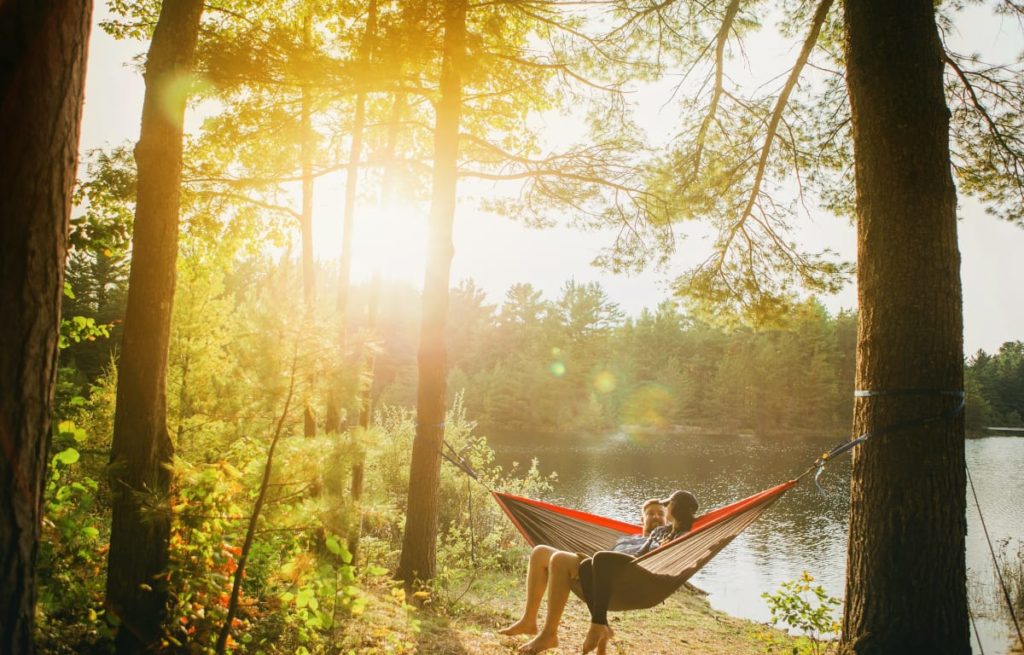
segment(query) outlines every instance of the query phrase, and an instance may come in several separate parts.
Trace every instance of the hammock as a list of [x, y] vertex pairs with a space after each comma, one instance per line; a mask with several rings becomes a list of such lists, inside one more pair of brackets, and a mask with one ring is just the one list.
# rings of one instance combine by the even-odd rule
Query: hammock
[[[689, 532], [636, 559], [614, 580], [610, 610], [617, 611], [649, 608], [662, 602], [760, 516], [782, 494], [797, 484], [797, 480], [792, 480], [697, 517]], [[643, 533], [640, 526], [510, 494], [491, 491], [496, 501], [530, 545], [548, 545], [558, 549], [593, 556], [597, 551], [610, 550], [619, 537]]]

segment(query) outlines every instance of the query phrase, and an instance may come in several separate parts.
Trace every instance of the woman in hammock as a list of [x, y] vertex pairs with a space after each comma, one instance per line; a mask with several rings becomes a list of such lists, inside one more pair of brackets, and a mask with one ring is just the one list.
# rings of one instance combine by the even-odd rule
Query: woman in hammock
[[[548, 595], [548, 612], [541, 632], [519, 650], [521, 654], [530, 655], [558, 646], [557, 630], [570, 590], [584, 598], [591, 610], [592, 624], [584, 646], [603, 655], [608, 639], [613, 635], [607, 625], [606, 614], [613, 584], [620, 573], [635, 557], [652, 550], [689, 530], [696, 510], [696, 499], [688, 492], [678, 491], [665, 501], [651, 500], [645, 502], [642, 509], [644, 532], [643, 538], [624, 537], [609, 551], [599, 552], [592, 558], [542, 545], [533, 548], [528, 571], [526, 608], [520, 621], [498, 632], [508, 635], [537, 634], [537, 613], [546, 588]], [[665, 526], [665, 505], [672, 522]]]
[[[606, 621], [613, 590], [622, 595], [631, 593], [641, 598], [661, 587], [677, 588], [678, 582], [674, 576], [658, 575], [641, 568], [634, 563], [636, 558], [674, 540], [690, 531], [698, 508], [698, 503], [694, 495], [688, 491], [678, 490], [662, 502], [666, 506], [670, 521], [667, 525], [654, 529], [644, 547], [633, 555], [611, 551], [601, 551], [581, 562], [578, 573], [583, 594], [591, 614], [591, 624], [583, 643], [583, 653], [589, 653], [597, 648], [598, 655], [603, 655], [613, 632]], [[628, 585], [616, 588], [616, 581], [629, 569]], [[642, 606], [634, 599], [620, 598], [626, 606]]]

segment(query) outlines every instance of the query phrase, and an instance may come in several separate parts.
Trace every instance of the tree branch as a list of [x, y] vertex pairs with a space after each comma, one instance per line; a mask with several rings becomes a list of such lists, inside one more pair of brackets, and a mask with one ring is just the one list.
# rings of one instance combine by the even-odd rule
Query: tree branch
[[751, 215], [761, 189], [772, 145], [781, 119], [791, 93], [799, 79], [802, 70], [813, 50], [833, 0], [821, 0], [816, 9], [809, 31], [797, 60], [777, 100], [770, 119], [758, 162], [754, 180], [746, 204], [737, 221], [731, 227], [719, 254], [715, 268], [716, 272], [720, 272], [730, 246], [735, 236]]

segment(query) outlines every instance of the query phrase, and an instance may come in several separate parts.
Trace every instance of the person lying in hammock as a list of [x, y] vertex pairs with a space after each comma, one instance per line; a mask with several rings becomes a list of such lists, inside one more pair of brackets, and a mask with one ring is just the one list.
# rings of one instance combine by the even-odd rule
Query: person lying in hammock
[[[601, 551], [580, 563], [578, 572], [583, 596], [591, 613], [591, 624], [583, 643], [583, 653], [589, 653], [596, 649], [599, 655], [604, 655], [613, 633], [607, 622], [607, 614], [614, 591], [620, 596], [619, 600], [628, 607], [643, 606], [637, 602], [642, 596], [651, 593], [661, 597], [661, 587], [678, 587], [678, 581], [672, 576], [654, 574], [635, 564], [635, 558], [668, 543], [690, 531], [698, 508], [698, 503], [694, 495], [688, 491], [678, 490], [662, 502], [666, 507], [670, 521], [667, 525], [654, 529], [644, 547], [633, 556], [611, 551]], [[616, 586], [616, 581], [623, 575], [628, 581], [628, 585]], [[639, 598], [625, 598], [629, 594]]]
[[[520, 648], [520, 653], [527, 655], [539, 653], [558, 645], [557, 631], [570, 590], [584, 598], [591, 610], [592, 622], [584, 646], [602, 655], [612, 634], [607, 625], [606, 614], [614, 580], [634, 558], [652, 550], [689, 530], [697, 507], [696, 499], [688, 492], [676, 491], [669, 499], [645, 501], [642, 510], [644, 531], [642, 537], [630, 536], [620, 538], [612, 550], [599, 552], [592, 558], [542, 545], [536, 546], [531, 553], [527, 577], [527, 597], [523, 617], [516, 623], [498, 632], [505, 635], [536, 634], [535, 638]], [[545, 589], [548, 593], [548, 611], [542, 630], [537, 635], [537, 616]], [[665, 524], [665, 507], [672, 523]]]
[[[556, 646], [558, 626], [570, 589], [580, 593], [581, 588], [578, 573], [580, 562], [588, 558], [584, 555], [560, 550], [546, 544], [533, 547], [529, 560], [527, 576], [526, 604], [522, 618], [510, 626], [498, 631], [503, 635], [537, 634], [537, 618], [541, 602], [546, 590], [548, 594], [548, 614], [542, 633], [519, 649], [521, 653], [537, 653]], [[641, 507], [641, 523], [643, 530], [642, 535], [627, 535], [618, 539], [612, 550], [617, 552], [633, 554], [643, 549], [653, 530], [664, 526], [667, 522], [665, 506], [657, 499], [648, 499]]]

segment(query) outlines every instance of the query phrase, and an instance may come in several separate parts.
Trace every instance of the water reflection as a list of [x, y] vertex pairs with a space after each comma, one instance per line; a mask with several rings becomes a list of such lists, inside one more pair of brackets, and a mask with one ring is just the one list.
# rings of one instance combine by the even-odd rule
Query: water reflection
[[[842, 437], [775, 439], [737, 436], [705, 435], [545, 435], [517, 434], [490, 437], [501, 464], [538, 458], [543, 472], [558, 471], [559, 479], [550, 501], [635, 523], [643, 499], [664, 496], [678, 487], [693, 490], [705, 510], [743, 498], [803, 473], [817, 455], [835, 445]], [[691, 580], [709, 593], [713, 606], [734, 615], [767, 622], [769, 613], [760, 593], [776, 590], [782, 581], [794, 579], [807, 569], [832, 596], [843, 597], [847, 535], [849, 457], [832, 462], [822, 482], [828, 493], [822, 498], [811, 483], [796, 486]], [[967, 458], [992, 539], [1024, 539], [1024, 438], [998, 437], [967, 441]], [[969, 495], [967, 553], [972, 604], [985, 653], [1009, 653], [1009, 629], [1000, 612], [994, 572], [976, 510]]]

